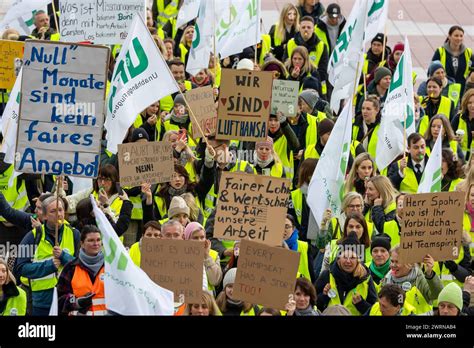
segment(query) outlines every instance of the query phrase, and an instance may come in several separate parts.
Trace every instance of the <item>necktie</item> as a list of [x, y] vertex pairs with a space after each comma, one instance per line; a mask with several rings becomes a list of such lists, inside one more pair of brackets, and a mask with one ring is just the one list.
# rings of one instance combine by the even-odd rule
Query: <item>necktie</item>
[[416, 164], [415, 166], [416, 170], [416, 174], [421, 174], [421, 166], [420, 164]]

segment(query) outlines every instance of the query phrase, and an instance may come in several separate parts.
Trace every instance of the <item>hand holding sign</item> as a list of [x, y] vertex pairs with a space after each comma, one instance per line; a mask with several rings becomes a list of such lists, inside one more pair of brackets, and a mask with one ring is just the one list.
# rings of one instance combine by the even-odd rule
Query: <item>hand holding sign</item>
[[287, 312], [287, 316], [292, 316], [294, 313], [296, 309], [296, 300], [295, 302], [294, 297], [291, 293], [289, 296], [289, 300], [285, 307], [285, 309]]
[[433, 273], [433, 269], [435, 261], [434, 260], [432, 256], [428, 255], [426, 255], [423, 260], [423, 261], [425, 268], [425, 274], [430, 278], [432, 277]]

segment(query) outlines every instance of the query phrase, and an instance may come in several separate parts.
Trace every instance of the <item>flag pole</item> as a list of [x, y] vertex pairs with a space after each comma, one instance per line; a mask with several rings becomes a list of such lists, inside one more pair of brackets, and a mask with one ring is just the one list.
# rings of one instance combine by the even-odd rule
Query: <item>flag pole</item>
[[387, 35], [386, 37], [387, 28], [387, 24], [385, 22], [384, 28], [384, 32], [383, 47], [382, 58], [381, 62], [383, 62], [385, 58], [386, 43], [387, 39], [386, 40]]
[[59, 213], [58, 215], [59, 207], [59, 190], [61, 185], [62, 187], [62, 177], [61, 175], [57, 177], [56, 186], [56, 214], [55, 233], [55, 246], [59, 246], [59, 240], [58, 242], [59, 234]]
[[55, 4], [55, 0], [52, 1], [53, 14], [56, 27], [56, 32], [59, 33], [59, 28], [58, 21], [57, 17]]

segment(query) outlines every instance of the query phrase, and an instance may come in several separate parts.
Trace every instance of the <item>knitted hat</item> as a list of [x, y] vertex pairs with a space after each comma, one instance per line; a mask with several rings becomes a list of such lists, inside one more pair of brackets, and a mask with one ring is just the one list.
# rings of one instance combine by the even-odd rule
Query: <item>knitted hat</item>
[[444, 69], [444, 68], [440, 61], [438, 60], [436, 60], [431, 62], [428, 68], [428, 75], [429, 77], [433, 76], [433, 75], [437, 70], [441, 68]]
[[184, 238], [185, 240], [189, 240], [191, 237], [194, 231], [204, 230], [204, 227], [198, 222], [190, 222], [186, 227], [184, 231]]
[[335, 305], [329, 306], [323, 311], [322, 316], [350, 316], [352, 315], [350, 311], [344, 306], [339, 304]]
[[374, 78], [375, 84], [377, 84], [381, 81], [380, 80], [387, 76], [392, 76], [392, 74], [390, 70], [388, 68], [384, 67], [380, 67], [376, 69]]
[[336, 18], [341, 14], [341, 10], [339, 5], [335, 3], [332, 3], [328, 5], [327, 9], [327, 13], [329, 17]]
[[277, 59], [270, 53], [269, 52], [266, 56], [265, 54], [264, 62], [261, 66], [261, 70], [264, 71], [276, 71], [280, 72], [280, 75], [282, 78], [287, 76], [287, 71], [285, 67], [282, 62]]
[[135, 142], [141, 139], [145, 139], [148, 141], [149, 141], [149, 137], [147, 132], [142, 128], [138, 128], [133, 130], [131, 142]]
[[175, 97], [174, 100], [174, 104], [186, 105], [185, 103], [184, 96], [183, 98], [182, 94], [178, 93]]
[[372, 39], [371, 43], [375, 42], [379, 42], [383, 44], [386, 39], [384, 34], [382, 33], [377, 33], [375, 37]]
[[394, 48], [393, 49], [393, 53], [397, 51], [402, 51], [403, 53], [404, 49], [404, 43], [398, 42], [400, 43], [395, 44]]
[[438, 303], [444, 302], [448, 302], [454, 304], [461, 312], [463, 305], [463, 298], [462, 289], [455, 283], [449, 283], [449, 284], [445, 286], [439, 294], [438, 299]]
[[371, 252], [374, 248], [379, 247], [381, 247], [387, 250], [388, 251], [390, 251], [391, 247], [391, 239], [388, 235], [384, 234], [381, 235], [376, 237], [372, 240], [371, 247]]
[[303, 101], [307, 103], [309, 107], [313, 110], [315, 106], [319, 99], [319, 95], [317, 91], [313, 89], [306, 89], [301, 92], [299, 96]]
[[325, 134], [331, 132], [334, 127], [334, 122], [331, 120], [327, 118], [325, 118], [319, 123], [318, 128], [318, 133], [319, 137], [321, 137]]
[[238, 62], [236, 70], [254, 70], [254, 64], [250, 59], [246, 58], [242, 59]]
[[168, 210], [168, 217], [171, 218], [181, 213], [185, 214], [190, 215], [190, 209], [183, 198], [178, 196], [176, 196], [172, 198], [169, 209]]
[[321, 89], [321, 85], [320, 80], [312, 76], [308, 76], [303, 79], [302, 90], [312, 89], [316, 91], [322, 90]]
[[233, 284], [235, 281], [236, 276], [237, 268], [231, 268], [225, 273], [223, 281], [223, 288], [225, 289], [226, 286], [230, 284]]
[[259, 140], [261, 141], [256, 142], [255, 147], [255, 149], [258, 149], [260, 147], [267, 146], [265, 147], [273, 148], [273, 139], [270, 137], [268, 135], [266, 139]]

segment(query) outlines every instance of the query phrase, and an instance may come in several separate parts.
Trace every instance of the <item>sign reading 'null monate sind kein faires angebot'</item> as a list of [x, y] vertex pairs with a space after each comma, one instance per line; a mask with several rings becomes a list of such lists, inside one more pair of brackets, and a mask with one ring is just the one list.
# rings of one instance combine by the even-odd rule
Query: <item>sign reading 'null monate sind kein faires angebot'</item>
[[15, 162], [15, 168], [18, 172], [35, 173], [88, 177], [97, 177], [99, 165], [100, 148], [104, 118], [106, 75], [110, 51], [107, 47], [102, 46], [82, 45], [35, 40], [26, 42], [25, 47], [20, 106], [20, 111]]

